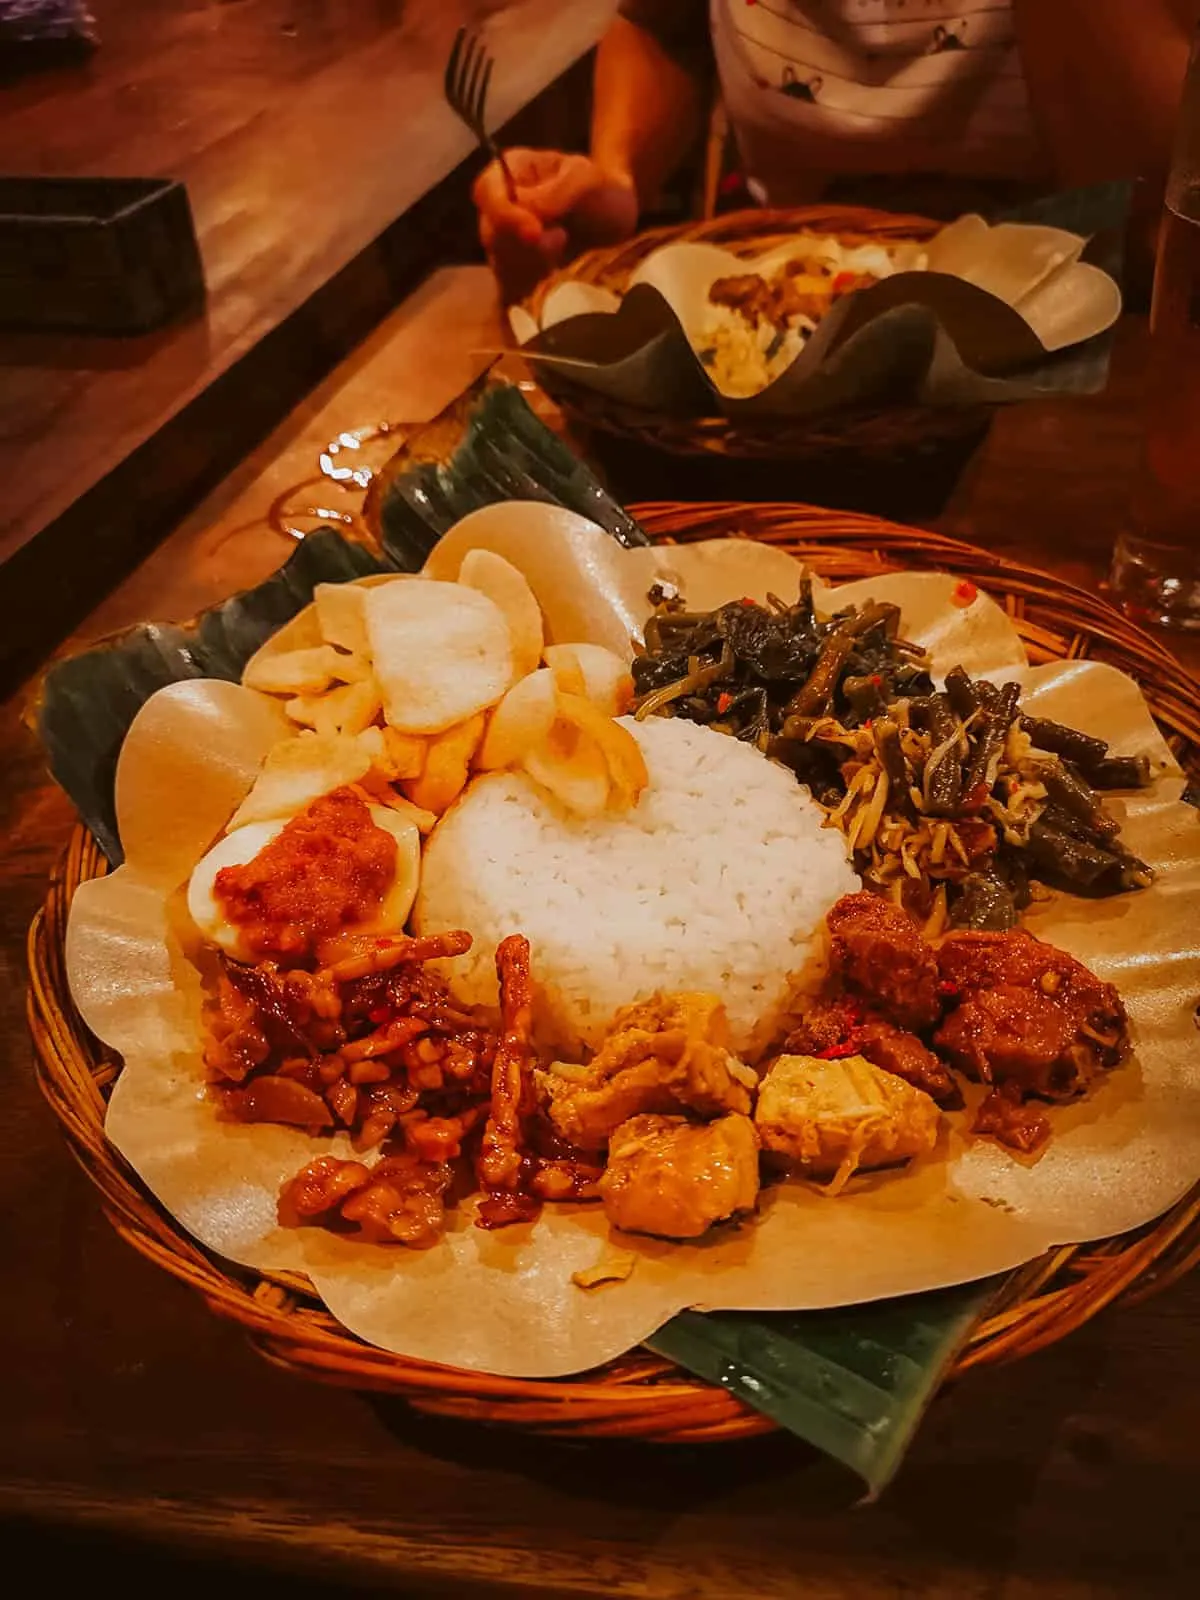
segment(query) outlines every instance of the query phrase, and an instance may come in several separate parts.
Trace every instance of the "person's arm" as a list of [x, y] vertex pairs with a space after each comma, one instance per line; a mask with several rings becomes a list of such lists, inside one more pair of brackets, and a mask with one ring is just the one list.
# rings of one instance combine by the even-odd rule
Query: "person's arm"
[[596, 66], [591, 157], [604, 172], [632, 182], [642, 207], [653, 203], [696, 141], [703, 125], [710, 50], [706, 0], [625, 0], [599, 47]]
[[506, 174], [496, 161], [483, 170], [474, 187], [482, 243], [508, 298], [521, 297], [570, 251], [619, 241], [635, 231], [640, 207], [652, 200], [686, 153], [700, 126], [709, 46], [705, 0], [626, 0], [598, 49], [591, 152], [589, 157], [548, 150], [509, 149], [505, 157], [515, 182], [515, 197], [508, 193]]
[[1181, 87], [1193, 29], [1200, 14], [1200, 0], [1013, 0], [1016, 34], [1033, 113], [1060, 182], [1068, 184], [1141, 176], [1160, 186], [1165, 182]]

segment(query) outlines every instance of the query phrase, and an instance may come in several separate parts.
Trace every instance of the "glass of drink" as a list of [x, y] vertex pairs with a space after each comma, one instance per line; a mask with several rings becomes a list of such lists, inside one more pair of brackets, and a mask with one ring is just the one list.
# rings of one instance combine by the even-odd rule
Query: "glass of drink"
[[1117, 539], [1110, 581], [1116, 598], [1126, 612], [1137, 619], [1176, 629], [1200, 630], [1200, 30], [1194, 39], [1184, 87], [1159, 239], [1152, 300], [1143, 456], [1126, 528]]

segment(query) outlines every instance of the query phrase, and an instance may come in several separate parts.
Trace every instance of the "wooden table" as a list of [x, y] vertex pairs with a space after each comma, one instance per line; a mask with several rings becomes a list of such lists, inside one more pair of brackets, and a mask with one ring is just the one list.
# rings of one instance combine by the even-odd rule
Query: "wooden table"
[[[232, 1562], [255, 1593], [325, 1594], [376, 1583], [421, 1596], [631, 1596], [643, 1600], [895, 1600], [920, 1593], [942, 1600], [1054, 1600], [1195, 1593], [1200, 1403], [1195, 1367], [1200, 1277], [1136, 1308], [1107, 1314], [1061, 1345], [1007, 1369], [980, 1371], [938, 1399], [896, 1482], [876, 1507], [854, 1507], [857, 1486], [791, 1439], [685, 1450], [570, 1447], [419, 1420], [394, 1405], [303, 1384], [268, 1367], [189, 1293], [117, 1242], [34, 1089], [21, 1010], [23, 932], [72, 821], [66, 801], [44, 780], [35, 747], [10, 703], [0, 724], [4, 832], [0, 1028], [8, 1056], [0, 1150], [0, 1279], [6, 1290], [0, 1328], [0, 1513], [10, 1517], [8, 1559], [33, 1548], [44, 1576], [78, 1576], [112, 1564], [137, 1595], [166, 1583], [187, 1595], [237, 1583]], [[261, 520], [279, 491], [311, 474], [319, 448], [346, 426], [430, 417], [481, 367], [471, 352], [496, 338], [496, 313], [485, 274], [467, 268], [439, 274], [88, 620], [86, 636], [146, 616], [182, 616], [271, 570], [288, 548]], [[1136, 444], [1139, 325], [1127, 326], [1110, 396], [1020, 409], [1004, 417], [944, 519], [945, 528], [1096, 583], [1116, 528]]]
[[212, 486], [441, 259], [467, 259], [476, 241], [467, 190], [477, 165], [475, 140], [442, 98], [442, 73], [457, 26], [480, 28], [496, 61], [489, 96], [489, 124], [515, 143], [579, 141], [586, 130], [587, 73], [571, 80], [551, 138], [537, 136], [549, 92], [597, 42], [616, 0], [447, 0], [435, 6], [376, 0], [93, 0], [101, 43], [89, 60], [0, 85], [0, 171], [35, 175], [177, 177], [188, 189], [208, 288], [202, 310], [138, 338], [0, 330], [0, 582], [21, 599], [0, 639], [0, 668], [27, 644], [41, 648], [87, 613], [89, 599], [123, 575], [197, 495]]

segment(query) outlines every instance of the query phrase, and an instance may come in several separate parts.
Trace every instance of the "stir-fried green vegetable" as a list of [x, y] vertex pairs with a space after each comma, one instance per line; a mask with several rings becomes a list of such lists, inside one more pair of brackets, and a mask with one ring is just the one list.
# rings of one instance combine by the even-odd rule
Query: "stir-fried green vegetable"
[[826, 620], [816, 616], [809, 582], [804, 581], [797, 603], [789, 606], [772, 596], [767, 607], [745, 599], [706, 613], [689, 613], [673, 598], [658, 606], [644, 628], [645, 643], [632, 664], [637, 717], [666, 713], [709, 725], [756, 746], [792, 767], [819, 792], [839, 795], [838, 752], [808, 741], [812, 719], [832, 715], [846, 727], [856, 727], [882, 712], [890, 701], [933, 690], [923, 651], [898, 636], [899, 609], [886, 603], [849, 608]]
[[709, 613], [689, 613], [673, 598], [656, 608], [633, 666], [636, 715], [679, 715], [755, 744], [807, 782], [846, 835], [863, 878], [905, 904], [935, 931], [948, 921], [974, 928], [1010, 928], [1033, 895], [1032, 880], [1086, 893], [1109, 894], [1147, 885], [1153, 874], [1121, 843], [1118, 822], [1104, 810], [1096, 789], [1140, 787], [1150, 780], [1146, 758], [1113, 756], [1104, 741], [1020, 709], [1020, 687], [971, 678], [960, 666], [948, 673], [943, 691], [935, 692], [923, 651], [899, 636], [899, 609], [875, 603], [819, 618], [807, 582], [794, 606], [737, 601]]

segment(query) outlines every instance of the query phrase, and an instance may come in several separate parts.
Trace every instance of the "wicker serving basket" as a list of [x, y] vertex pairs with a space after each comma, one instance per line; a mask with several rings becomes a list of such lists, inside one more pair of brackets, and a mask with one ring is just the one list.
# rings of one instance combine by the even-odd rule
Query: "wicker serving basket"
[[[401, 1359], [360, 1342], [338, 1326], [314, 1298], [304, 1278], [262, 1278], [206, 1253], [152, 1199], [107, 1143], [103, 1131], [106, 1095], [120, 1067], [85, 1030], [73, 1008], [64, 976], [64, 938], [68, 907], [77, 885], [107, 870], [98, 848], [82, 828], [76, 831], [29, 936], [29, 1015], [43, 1089], [114, 1227], [135, 1249], [202, 1293], [213, 1312], [240, 1323], [263, 1355], [276, 1364], [319, 1381], [402, 1396], [424, 1411], [562, 1434], [693, 1442], [741, 1437], [770, 1430], [772, 1424], [723, 1391], [700, 1383], [643, 1350], [599, 1370], [571, 1380], [531, 1381], [492, 1377]], [[1179, 760], [1191, 774], [1200, 774], [1200, 691], [1167, 650], [1096, 598], [1045, 575], [944, 537], [867, 517], [789, 505], [659, 503], [638, 509], [643, 524], [654, 536], [680, 540], [744, 533], [785, 547], [831, 580], [843, 581], [898, 567], [939, 567], [969, 577], [1006, 605], [1034, 661], [1096, 657], [1136, 676]], [[960, 1357], [957, 1370], [1024, 1355], [1057, 1340], [1118, 1299], [1135, 1300], [1175, 1280], [1200, 1259], [1200, 1189], [1155, 1223], [1132, 1235], [1052, 1252], [1013, 1278], [1003, 1304], [976, 1328]]]
[[[883, 462], [931, 456], [983, 436], [993, 411], [987, 406], [940, 407], [908, 405], [846, 411], [816, 418], [766, 418], [682, 417], [621, 404], [571, 382], [566, 375], [538, 365], [537, 379], [570, 417], [588, 427], [676, 455], [706, 455], [742, 459], [803, 461], [809, 459]], [[618, 246], [591, 251], [543, 282], [528, 303], [536, 317], [546, 295], [555, 285], [572, 279], [622, 292], [633, 272], [651, 252], [667, 243], [702, 242], [717, 244], [740, 256], [756, 255], [788, 241], [801, 231], [835, 236], [847, 244], [928, 239], [942, 224], [920, 216], [883, 212], [855, 206], [814, 206], [784, 210], [744, 210], [702, 222], [649, 230]]]

